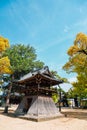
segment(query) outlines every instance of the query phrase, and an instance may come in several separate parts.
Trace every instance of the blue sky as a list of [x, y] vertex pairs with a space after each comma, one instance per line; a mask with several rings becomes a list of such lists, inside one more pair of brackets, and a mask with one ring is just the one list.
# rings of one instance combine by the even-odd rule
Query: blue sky
[[[39, 60], [45, 62], [45, 65], [48, 65], [50, 69], [56, 70], [61, 77], [63, 77], [67, 78], [71, 81], [75, 80], [75, 74], [66, 74], [66, 72], [62, 70], [62, 66], [68, 61], [67, 51], [70, 46], [73, 45], [73, 42], [77, 33], [82, 32], [86, 34], [87, 32], [87, 1], [85, 0], [0, 0], [0, 35], [9, 39], [11, 45], [12, 44], [20, 43], [25, 44], [29, 44], [35, 48]], [[65, 88], [67, 89], [72, 86], [66, 84], [65, 86], [63, 83], [64, 90]]]

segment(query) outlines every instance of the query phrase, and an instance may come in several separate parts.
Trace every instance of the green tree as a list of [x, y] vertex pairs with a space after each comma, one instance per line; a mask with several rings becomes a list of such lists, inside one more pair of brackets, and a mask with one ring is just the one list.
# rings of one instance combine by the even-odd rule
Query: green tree
[[15, 78], [16, 79], [18, 79], [25, 74], [30, 72], [31, 71], [35, 70], [33, 69], [42, 68], [44, 64], [44, 63], [36, 59], [37, 57], [35, 50], [32, 46], [28, 45], [16, 44], [18, 45], [13, 45], [9, 48], [11, 49], [6, 50], [4, 54], [4, 56], [8, 56], [10, 60], [11, 65], [13, 72], [13, 73], [9, 79], [8, 78], [8, 77], [4, 79], [7, 80], [7, 78], [9, 82], [10, 81], [9, 87], [8, 88], [7, 95], [6, 104], [4, 112], [7, 113], [8, 113], [9, 100], [11, 91], [16, 91], [16, 86], [12, 84], [12, 80]]
[[[59, 107], [59, 111], [61, 111], [61, 100], [62, 96], [61, 98], [62, 94], [65, 94], [65, 92], [60, 86], [59, 84], [58, 87], [55, 89], [57, 89], [57, 93], [54, 93], [52, 96], [53, 99], [55, 103], [58, 103]], [[59, 79], [65, 83], [69, 83], [69, 82], [66, 78], [62, 78], [62, 77], [58, 75], [57, 71], [52, 70], [51, 73], [55, 78]]]
[[7, 55], [9, 58], [11, 62], [11, 64], [13, 71], [14, 78], [18, 79], [25, 74], [30, 72], [31, 71], [35, 70], [33, 69], [42, 68], [44, 64], [44, 63], [36, 59], [37, 57], [35, 50], [32, 46], [28, 45], [16, 44], [18, 45], [13, 45], [10, 47], [11, 48], [7, 50], [4, 55]]

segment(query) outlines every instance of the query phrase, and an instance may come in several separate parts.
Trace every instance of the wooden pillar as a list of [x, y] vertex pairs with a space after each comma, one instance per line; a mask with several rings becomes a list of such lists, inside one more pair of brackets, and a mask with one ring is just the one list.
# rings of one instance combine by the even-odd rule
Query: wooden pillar
[[59, 85], [58, 84], [59, 90], [59, 110], [61, 113], [61, 89]]
[[39, 91], [41, 80], [41, 78], [38, 74], [36, 78], [37, 90], [37, 95], [39, 95]]

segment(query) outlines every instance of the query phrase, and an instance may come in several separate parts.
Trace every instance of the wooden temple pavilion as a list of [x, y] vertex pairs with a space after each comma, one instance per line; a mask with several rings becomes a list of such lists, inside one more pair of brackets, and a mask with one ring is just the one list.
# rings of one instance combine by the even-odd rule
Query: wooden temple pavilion
[[19, 92], [24, 93], [25, 95], [23, 99], [19, 105], [16, 111], [15, 112], [16, 115], [22, 118], [28, 119], [32, 119], [38, 121], [46, 119], [53, 118], [60, 116], [61, 114], [58, 110], [58, 109], [55, 105], [55, 104], [52, 99], [52, 95], [53, 93], [57, 93], [57, 90], [53, 89], [52, 86], [57, 85], [61, 83], [63, 83], [63, 81], [61, 80], [59, 80], [54, 77], [53, 76], [49, 70], [49, 69], [47, 66], [42, 69], [37, 70], [31, 73], [29, 73], [21, 78], [20, 80], [16, 81], [16, 82], [19, 86]]

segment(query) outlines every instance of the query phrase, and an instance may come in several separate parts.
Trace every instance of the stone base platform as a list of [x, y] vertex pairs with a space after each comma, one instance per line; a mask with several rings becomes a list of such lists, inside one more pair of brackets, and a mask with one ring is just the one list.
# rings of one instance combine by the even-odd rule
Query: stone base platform
[[64, 115], [60, 113], [56, 115], [52, 115], [48, 116], [50, 115], [46, 116], [41, 116], [27, 115], [21, 115], [17, 117], [19, 118], [32, 121], [38, 122], [50, 120], [59, 118], [64, 117]]
[[39, 96], [26, 96], [19, 105], [15, 112], [15, 115], [20, 118], [29, 120], [38, 121], [42, 121], [46, 120], [53, 119], [63, 116], [59, 111], [57, 107], [56, 107], [54, 102], [53, 101], [51, 97]]

